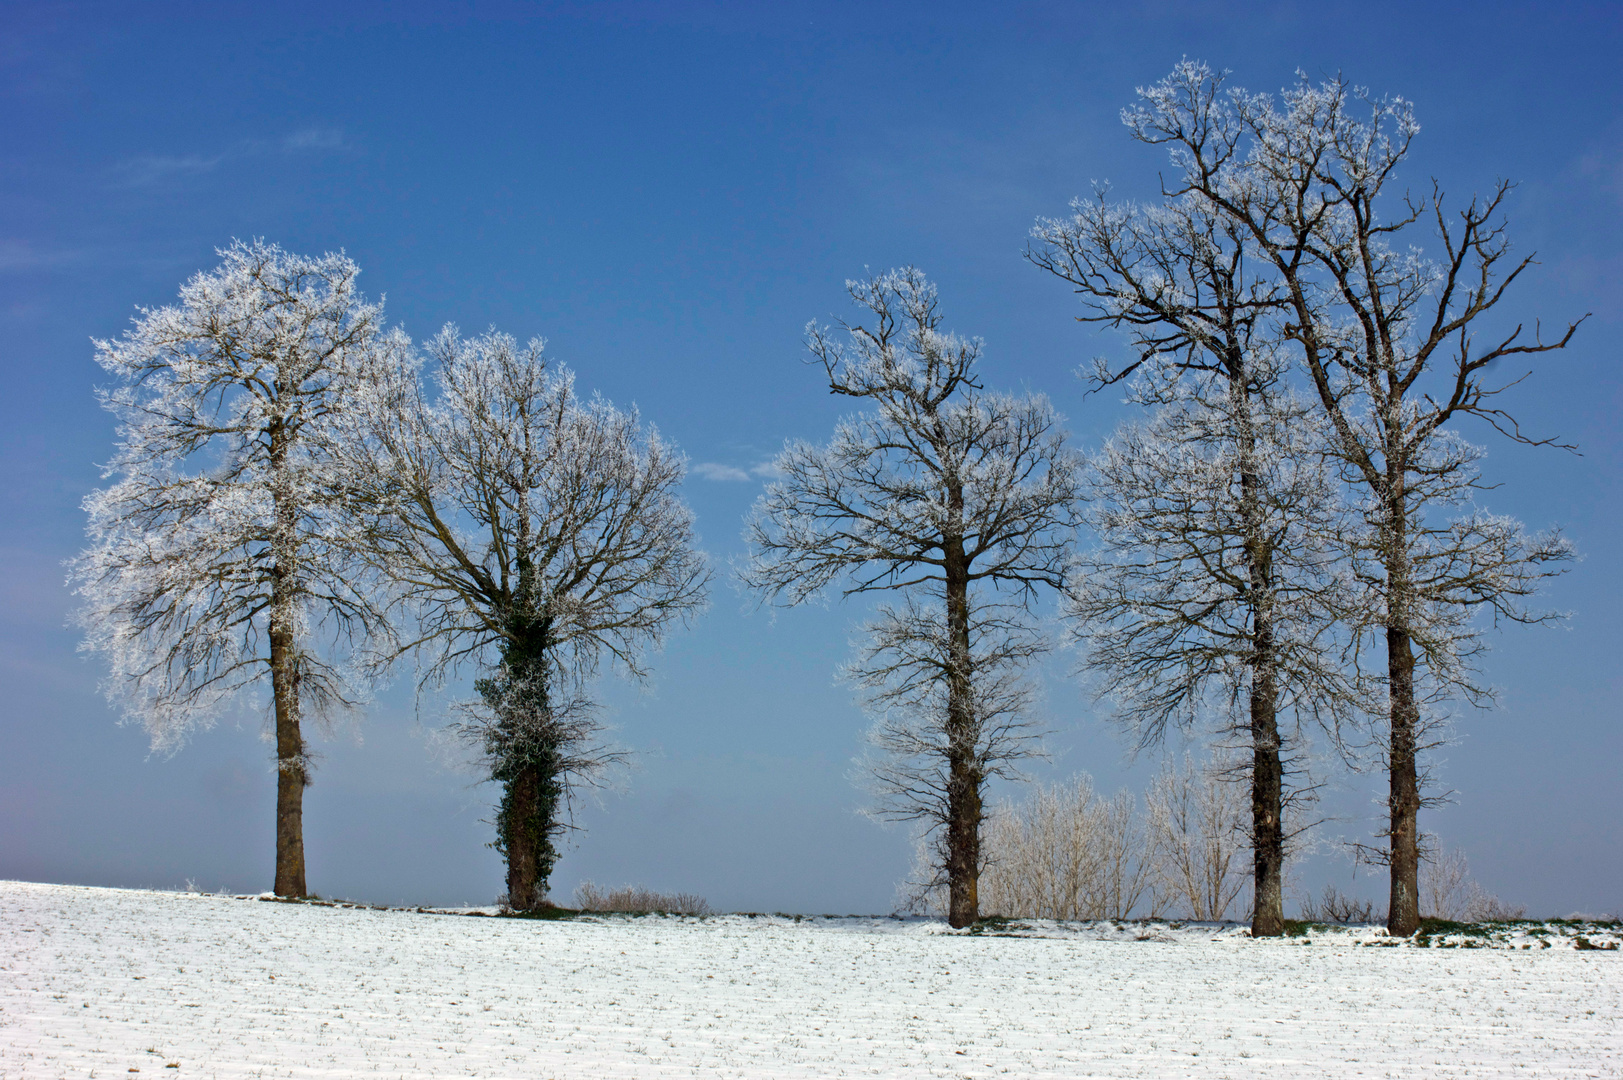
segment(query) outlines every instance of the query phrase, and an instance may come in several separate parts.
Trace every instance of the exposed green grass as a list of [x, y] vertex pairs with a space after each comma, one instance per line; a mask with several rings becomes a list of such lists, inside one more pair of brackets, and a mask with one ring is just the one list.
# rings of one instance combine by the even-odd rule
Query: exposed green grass
[[984, 916], [968, 927], [968, 934], [975, 936], [1016, 937], [1024, 936], [1014, 931], [1031, 929], [1025, 920], [1013, 917], [999, 916]]
[[1325, 931], [1331, 928], [1329, 924], [1304, 920], [1283, 919], [1284, 936], [1291, 937], [1304, 937], [1312, 931]]
[[1577, 951], [1617, 951], [1619, 946], [1615, 943], [1607, 943], [1597, 944], [1590, 941], [1587, 937], [1580, 935], [1575, 938], [1574, 946]]

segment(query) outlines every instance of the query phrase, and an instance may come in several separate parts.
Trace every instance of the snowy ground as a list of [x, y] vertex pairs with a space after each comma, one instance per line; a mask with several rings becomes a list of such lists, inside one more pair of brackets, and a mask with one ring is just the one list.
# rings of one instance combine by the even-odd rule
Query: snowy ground
[[[847, 1075], [1078, 1077], [1623, 1076], [1623, 951], [1575, 950], [1572, 927], [1500, 936], [1497, 948], [1382, 948], [1375, 929], [1315, 933], [1305, 940], [1251, 941], [1232, 927], [1016, 924], [1009, 935], [946, 933], [940, 923], [878, 919], [624, 918], [547, 922], [259, 902], [249, 899], [0, 882], [0, 1076], [196, 1076], [825, 1077]], [[1584, 927], [1592, 943], [1611, 943], [1618, 935]]]

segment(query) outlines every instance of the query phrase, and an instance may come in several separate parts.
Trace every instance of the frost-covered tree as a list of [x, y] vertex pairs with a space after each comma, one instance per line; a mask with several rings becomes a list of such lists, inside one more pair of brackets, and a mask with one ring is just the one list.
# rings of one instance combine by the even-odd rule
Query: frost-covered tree
[[1142, 747], [1159, 742], [1170, 724], [1189, 725], [1212, 706], [1248, 754], [1239, 769], [1250, 781], [1254, 935], [1284, 932], [1283, 893], [1287, 804], [1312, 788], [1304, 778], [1289, 779], [1305, 713], [1338, 722], [1356, 700], [1352, 681], [1344, 676], [1335, 635], [1338, 585], [1333, 548], [1339, 496], [1317, 412], [1290, 392], [1288, 359], [1277, 345], [1277, 318], [1287, 303], [1247, 233], [1189, 194], [1152, 206], [1110, 202], [1102, 189], [1091, 199], [1074, 200], [1069, 218], [1039, 220], [1027, 258], [1069, 283], [1085, 305], [1081, 321], [1127, 331], [1134, 356], [1115, 365], [1101, 359], [1089, 378], [1099, 388], [1130, 379], [1130, 399], [1153, 411], [1149, 421], [1126, 424], [1095, 458], [1087, 487], [1088, 517], [1100, 545], [1079, 559], [1067, 610], [1087, 649], [1085, 661]]
[[301, 803], [312, 765], [301, 720], [353, 702], [353, 692], [321, 642], [384, 631], [341, 544], [349, 484], [331, 451], [334, 426], [351, 399], [353, 377], [378, 341], [382, 306], [366, 303], [355, 289], [358, 267], [341, 253], [307, 258], [258, 241], [224, 248], [221, 266], [184, 284], [178, 305], [143, 310], [122, 338], [95, 342], [98, 362], [118, 383], [100, 399], [119, 419], [117, 449], [104, 474], [115, 482], [85, 499], [92, 545], [73, 563], [71, 580], [83, 602], [74, 619], [84, 631], [84, 649], [102, 655], [111, 669], [103, 688], [127, 719], [145, 725], [155, 750], [172, 752], [251, 688], [270, 680], [278, 782], [274, 892], [295, 897], [306, 893]]
[[1163, 903], [1179, 902], [1190, 918], [1200, 921], [1220, 921], [1243, 891], [1246, 883], [1241, 861], [1247, 837], [1245, 803], [1238, 788], [1225, 773], [1220, 759], [1200, 767], [1187, 754], [1181, 762], [1170, 762], [1154, 780], [1146, 797], [1150, 835]]
[[501, 785], [495, 844], [507, 862], [508, 903], [528, 910], [543, 900], [571, 786], [594, 779], [621, 755], [607, 745], [585, 689], [606, 658], [636, 679], [647, 675], [647, 657], [671, 627], [702, 608], [709, 573], [693, 538], [692, 515], [679, 496], [686, 460], [633, 412], [576, 396], [572, 373], [547, 366], [539, 338], [520, 348], [512, 337], [492, 331], [465, 341], [449, 326], [426, 348], [435, 364], [437, 395], [426, 395], [410, 345], [400, 337], [374, 373], [365, 426], [351, 442], [351, 452], [375, 464], [369, 525], [360, 544], [376, 571], [392, 583], [398, 610], [410, 613], [412, 629], [398, 649], [426, 657], [426, 678], [438, 680], [471, 665], [480, 675], [461, 732], [477, 744], [490, 778]]
[[754, 556], [741, 573], [746, 584], [774, 602], [797, 605], [837, 585], [845, 595], [890, 592], [868, 626], [869, 637], [847, 674], [865, 691], [874, 716], [872, 769], [882, 817], [922, 822], [936, 841], [937, 867], [949, 888], [949, 922], [960, 927], [976, 919], [984, 785], [1034, 750], [1025, 667], [1049, 647], [1031, 623], [1030, 610], [1044, 588], [1060, 588], [1075, 527], [1080, 468], [1045, 397], [986, 393], [975, 379], [982, 344], [941, 331], [935, 287], [916, 269], [907, 268], [846, 285], [854, 301], [873, 316], [869, 325], [807, 326], [808, 345], [835, 394], [857, 398], [870, 408], [841, 421], [827, 446], [791, 442], [775, 462], [780, 476], [757, 501], [746, 531]]
[[[1112, 798], [1098, 796], [1087, 774], [1078, 774], [1062, 784], [1035, 786], [1020, 803], [1002, 802], [989, 813], [985, 833], [980, 891], [984, 910], [992, 915], [1073, 920], [1129, 918], [1142, 901], [1147, 901], [1150, 918], [1160, 915], [1158, 855], [1132, 792], [1122, 791]], [[915, 906], [929, 906], [936, 898], [927, 892], [913, 899]]]
[[[1422, 754], [1439, 739], [1440, 704], [1448, 698], [1486, 699], [1474, 662], [1483, 645], [1478, 613], [1519, 622], [1544, 621], [1525, 601], [1572, 553], [1559, 535], [1529, 536], [1517, 522], [1475, 508], [1478, 454], [1449, 425], [1473, 416], [1519, 442], [1536, 444], [1496, 402], [1525, 372], [1505, 372], [1509, 360], [1566, 347], [1578, 324], [1550, 342], [1518, 323], [1492, 333], [1485, 323], [1532, 260], [1512, 258], [1501, 211], [1512, 185], [1504, 183], [1450, 215], [1437, 184], [1427, 198], [1394, 191], [1395, 178], [1419, 129], [1408, 101], [1373, 96], [1339, 78], [1315, 84], [1304, 76], [1276, 99], [1224, 87], [1224, 77], [1199, 63], [1183, 62], [1166, 79], [1144, 90], [1124, 119], [1138, 140], [1170, 148], [1175, 171], [1167, 197], [1193, 197], [1244, 236], [1266, 260], [1287, 304], [1278, 333], [1293, 346], [1333, 433], [1333, 445], [1361, 505], [1362, 526], [1346, 536], [1366, 593], [1362, 616], [1351, 621], [1354, 632], [1384, 655], [1385, 724], [1377, 745], [1388, 776], [1386, 847], [1377, 856], [1390, 865], [1389, 930], [1407, 935], [1418, 927]], [[1418, 245], [1428, 230], [1441, 255], [1429, 258]]]

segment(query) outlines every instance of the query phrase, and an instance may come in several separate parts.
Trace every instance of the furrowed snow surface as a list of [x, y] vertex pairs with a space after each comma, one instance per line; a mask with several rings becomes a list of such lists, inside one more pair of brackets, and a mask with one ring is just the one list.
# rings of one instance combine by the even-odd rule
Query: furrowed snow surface
[[[1305, 939], [1252, 941], [1233, 925], [1013, 923], [1010, 936], [951, 933], [938, 921], [727, 916], [706, 919], [614, 916], [554, 922], [260, 902], [245, 898], [0, 882], [0, 1076], [291, 1076], [649, 1077], [1014, 1076], [1028, 1077], [1617, 1076], [1623, 1073], [1623, 951], [1576, 951], [1571, 928], [1498, 936], [1499, 948], [1371, 947], [1385, 939], [1375, 928], [1315, 933]], [[1588, 928], [1595, 945], [1616, 942], [1617, 933]]]

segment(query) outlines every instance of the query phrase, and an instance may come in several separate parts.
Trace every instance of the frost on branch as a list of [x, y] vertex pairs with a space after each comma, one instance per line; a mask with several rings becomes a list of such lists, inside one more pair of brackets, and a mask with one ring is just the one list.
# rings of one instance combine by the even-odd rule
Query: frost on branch
[[1345, 639], [1336, 622], [1347, 606], [1346, 560], [1337, 543], [1342, 508], [1326, 423], [1291, 388], [1288, 337], [1279, 326], [1289, 300], [1254, 238], [1197, 193], [1181, 192], [1156, 205], [1111, 202], [1102, 187], [1091, 199], [1075, 199], [1068, 218], [1038, 220], [1028, 259], [1070, 285], [1083, 304], [1081, 320], [1124, 333], [1131, 353], [1126, 359], [1099, 359], [1089, 377], [1097, 389], [1126, 381], [1130, 400], [1151, 411], [1147, 420], [1126, 424], [1096, 458], [1088, 486], [1089, 518], [1100, 545], [1076, 561], [1068, 605], [1074, 631], [1087, 648], [1085, 665], [1141, 747], [1160, 743], [1169, 726], [1186, 728], [1207, 716], [1217, 719], [1224, 740], [1250, 750], [1234, 771], [1252, 787], [1253, 934], [1282, 934], [1286, 809], [1310, 797], [1314, 784], [1303, 772], [1303, 718], [1318, 718], [1338, 739], [1362, 699], [1343, 659]]
[[95, 342], [98, 362], [117, 382], [99, 397], [119, 419], [117, 450], [103, 474], [113, 482], [85, 499], [91, 545], [72, 565], [70, 579], [82, 601], [74, 620], [85, 632], [83, 647], [109, 664], [103, 688], [127, 719], [144, 725], [156, 751], [172, 752], [249, 688], [271, 677], [279, 782], [277, 892], [304, 892], [299, 807], [310, 764], [299, 722], [307, 711], [321, 717], [355, 700], [338, 659], [347, 643], [384, 630], [343, 543], [352, 481], [333, 452], [332, 435], [354, 400], [353, 379], [379, 338], [382, 306], [366, 303], [355, 290], [356, 265], [339, 253], [309, 259], [267, 244], [238, 242], [221, 252], [221, 266], [184, 284], [178, 305], [142, 310], [123, 338]]
[[841, 421], [828, 445], [791, 442], [775, 462], [779, 477], [757, 502], [746, 529], [753, 556], [740, 574], [747, 585], [774, 602], [795, 605], [836, 587], [846, 596], [883, 591], [895, 596], [878, 608], [849, 676], [865, 692], [874, 718], [869, 765], [881, 816], [921, 821], [940, 841], [940, 870], [949, 885], [951, 922], [962, 926], [975, 918], [983, 785], [1034, 749], [1025, 668], [1049, 648], [1030, 619], [1042, 588], [1060, 588], [1075, 526], [1080, 463], [1067, 447], [1047, 398], [987, 393], [975, 378], [981, 343], [942, 331], [935, 288], [915, 268], [846, 283], [851, 297], [872, 319], [865, 325], [808, 326], [807, 342], [834, 393], [859, 399], [867, 409]]
[[1419, 926], [1419, 811], [1425, 803], [1422, 757], [1436, 741], [1446, 699], [1483, 700], [1474, 660], [1482, 642], [1472, 618], [1483, 610], [1519, 622], [1542, 622], [1550, 616], [1526, 606], [1526, 598], [1572, 554], [1560, 536], [1528, 537], [1516, 523], [1475, 512], [1468, 503], [1477, 482], [1474, 457], [1452, 429], [1470, 417], [1528, 445], [1561, 445], [1556, 439], [1527, 436], [1498, 398], [1528, 375], [1521, 360], [1566, 347], [1582, 319], [1546, 341], [1537, 322], [1511, 320], [1493, 330], [1509, 289], [1532, 264], [1532, 256], [1513, 257], [1502, 212], [1514, 186], [1506, 182], [1450, 211], [1438, 184], [1416, 197], [1395, 180], [1419, 131], [1410, 102], [1375, 95], [1340, 78], [1315, 83], [1303, 75], [1276, 98], [1244, 93], [1202, 64], [1185, 61], [1123, 117], [1137, 139], [1169, 148], [1174, 169], [1168, 194], [1198, 206], [1254, 250], [1282, 303], [1269, 316], [1273, 338], [1289, 348], [1319, 404], [1343, 476], [1358, 494], [1360, 527], [1347, 535], [1363, 596], [1345, 622], [1381, 663], [1372, 670], [1387, 698], [1373, 737], [1389, 778], [1387, 846], [1378, 858], [1392, 866], [1388, 927], [1406, 936]]
[[123, 338], [96, 342], [98, 362], [118, 383], [98, 396], [119, 419], [118, 446], [103, 474], [115, 482], [85, 499], [92, 545], [72, 566], [72, 581], [84, 602], [75, 619], [85, 632], [84, 648], [105, 657], [111, 669], [104, 688], [127, 718], [144, 724], [159, 751], [176, 750], [194, 728], [210, 725], [233, 696], [267, 674], [270, 623], [276, 618], [292, 632], [302, 707], [340, 705], [350, 698], [339, 671], [307, 644], [319, 625], [345, 632], [371, 625], [368, 606], [343, 573], [342, 556], [332, 545], [344, 487], [323, 444], [354, 366], [377, 334], [382, 306], [365, 303], [355, 291], [356, 266], [341, 254], [306, 259], [263, 242], [226, 248], [220, 268], [195, 277], [182, 288], [179, 305], [145, 310]]
[[503, 785], [496, 844], [509, 862], [509, 903], [523, 909], [541, 901], [572, 786], [593, 781], [623, 755], [606, 744], [586, 688], [606, 660], [635, 679], [647, 675], [647, 659], [672, 625], [691, 618], [703, 606], [709, 569], [694, 545], [692, 513], [678, 497], [686, 460], [633, 412], [575, 394], [573, 374], [546, 364], [540, 339], [522, 345], [495, 330], [468, 340], [449, 327], [428, 344], [438, 395], [427, 396], [410, 349], [403, 345], [372, 378], [366, 425], [349, 444], [359, 463], [374, 470], [364, 551], [376, 571], [390, 581], [397, 610], [409, 616], [411, 632], [398, 650], [423, 656], [431, 682], [469, 665], [482, 674], [458, 730], [476, 746], [491, 777]]

